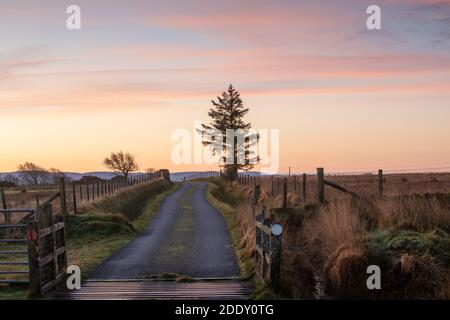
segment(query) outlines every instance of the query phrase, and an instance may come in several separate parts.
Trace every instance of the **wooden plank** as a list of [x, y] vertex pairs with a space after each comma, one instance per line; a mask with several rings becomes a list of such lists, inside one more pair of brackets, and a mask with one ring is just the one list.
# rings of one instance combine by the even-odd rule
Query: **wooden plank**
[[55, 256], [53, 255], [55, 254], [50, 254], [42, 258], [38, 258], [38, 263], [40, 268], [43, 268], [45, 266], [49, 263], [53, 261]]
[[63, 247], [62, 247], [55, 249], [55, 256], [57, 256], [66, 252], [66, 249], [64, 245]]
[[61, 229], [63, 229], [65, 224], [63, 220], [62, 222], [57, 223], [53, 225], [54, 231], [55, 232]]
[[54, 225], [40, 230], [39, 233], [39, 238], [42, 238], [56, 232], [57, 231], [64, 228], [64, 222], [60, 222]]
[[55, 250], [54, 253], [50, 254], [43, 258], [38, 258], [40, 268], [44, 267], [46, 265], [56, 259], [58, 255], [65, 253], [66, 249], [64, 246]]
[[255, 250], [262, 258], [264, 255], [264, 253], [262, 247], [261, 247], [258, 245], [255, 246]]
[[113, 282], [90, 282], [83, 284], [81, 290], [76, 290], [72, 291], [66, 290], [61, 290], [53, 296], [58, 299], [73, 299], [100, 300], [111, 299], [115, 300], [126, 299], [219, 299], [240, 299], [245, 300], [249, 299], [254, 290], [254, 284], [246, 282], [229, 281], [207, 282], [202, 281], [189, 283], [166, 282], [168, 281], [157, 282], [137, 281], [133, 282], [121, 281]]
[[55, 194], [39, 206], [44, 206], [49, 204], [55, 200], [60, 196], [60, 192], [59, 192]]
[[323, 181], [324, 184], [336, 189], [342, 192], [352, 195], [354, 197], [360, 198], [361, 196], [358, 194], [349, 190], [344, 187], [331, 182], [326, 180]]
[[53, 226], [49, 227], [39, 230], [39, 237], [40, 239], [45, 237], [53, 233], [53, 227], [51, 227]]
[[25, 239], [0, 239], [0, 243], [25, 243], [28, 241]]
[[41, 293], [44, 294], [45, 294], [51, 291], [58, 286], [58, 285], [63, 278], [64, 280], [65, 274], [65, 272], [60, 272], [62, 273], [57, 274], [54, 280], [53, 280], [46, 284], [41, 287]]
[[267, 254], [263, 256], [263, 258], [267, 265], [270, 267], [271, 263], [271, 260], [270, 255]]
[[258, 228], [265, 233], [271, 235], [271, 228], [266, 225], [264, 225], [264, 224], [260, 222], [256, 222], [256, 227]]

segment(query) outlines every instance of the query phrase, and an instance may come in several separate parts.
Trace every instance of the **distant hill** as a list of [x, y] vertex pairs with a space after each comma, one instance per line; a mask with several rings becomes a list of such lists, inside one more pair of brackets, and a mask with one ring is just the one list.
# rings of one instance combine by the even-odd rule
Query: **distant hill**
[[[107, 171], [96, 171], [92, 172], [86, 172], [82, 173], [76, 172], [64, 172], [64, 174], [74, 181], [80, 180], [84, 176], [92, 176], [97, 177], [101, 179], [108, 180], [112, 179], [115, 176], [120, 175], [120, 173]], [[171, 180], [176, 181], [181, 181], [184, 179], [188, 180], [197, 176], [203, 173], [205, 171], [187, 171], [185, 172], [175, 172], [170, 174]], [[2, 180], [4, 176], [11, 175], [18, 177], [20, 172], [6, 172], [4, 173], [0, 173], [0, 180]], [[247, 175], [254, 176], [264, 175], [266, 174], [254, 171], [249, 171], [251, 172], [242, 173]], [[142, 172], [138, 172], [130, 174], [132, 176], [143, 174]]]
[[[64, 172], [64, 174], [74, 181], [79, 180], [84, 176], [92, 176], [97, 177], [101, 179], [108, 180], [114, 177], [115, 176], [120, 175], [120, 173], [103, 171], [98, 171], [94, 172], [87, 172], [83, 173], [73, 172]], [[8, 175], [13, 175], [11, 176], [19, 177], [19, 172], [9, 172], [7, 173], [0, 173], [0, 181], [4, 177]], [[130, 174], [130, 176], [133, 176], [142, 174], [144, 174], [139, 172], [137, 173]]]

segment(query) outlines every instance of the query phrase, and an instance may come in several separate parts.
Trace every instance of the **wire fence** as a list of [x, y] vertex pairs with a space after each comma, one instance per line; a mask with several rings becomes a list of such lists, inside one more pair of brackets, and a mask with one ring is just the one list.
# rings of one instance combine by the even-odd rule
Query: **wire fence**
[[367, 198], [378, 196], [391, 196], [417, 194], [423, 194], [450, 193], [450, 172], [432, 172], [437, 169], [444, 170], [445, 166], [437, 168], [423, 168], [431, 171], [419, 173], [417, 169], [360, 171], [344, 172], [327, 172], [319, 173], [319, 169], [315, 174], [308, 173], [285, 175], [261, 175], [245, 173], [240, 174], [238, 180], [239, 184], [253, 188], [258, 184], [264, 193], [269, 197], [290, 205], [329, 201], [351, 196], [357, 196]]
[[[154, 180], [163, 176], [162, 171], [158, 171], [153, 173], [137, 174], [130, 175], [128, 178], [121, 176], [117, 176], [109, 180], [92, 177], [79, 181], [64, 181], [63, 191], [65, 196], [68, 212], [76, 213], [80, 207], [111, 196], [124, 189]], [[27, 188], [21, 188], [17, 190], [11, 191], [0, 189], [0, 208], [4, 209], [11, 208], [37, 208], [42, 202], [56, 193], [61, 191], [61, 185], [51, 185], [46, 187], [38, 186], [35, 188], [31, 186]], [[57, 203], [55, 210], [60, 210]], [[0, 221], [3, 219], [0, 216]]]

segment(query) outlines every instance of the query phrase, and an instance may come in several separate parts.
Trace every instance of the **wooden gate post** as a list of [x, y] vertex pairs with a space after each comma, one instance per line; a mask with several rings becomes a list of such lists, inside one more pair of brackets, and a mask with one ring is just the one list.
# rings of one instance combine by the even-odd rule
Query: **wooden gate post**
[[288, 188], [288, 178], [286, 177], [284, 178], [283, 195], [283, 208], [287, 208], [287, 204]]
[[38, 241], [39, 229], [37, 221], [29, 221], [27, 224], [27, 236], [29, 267], [29, 284], [30, 292], [31, 296], [36, 296], [40, 294], [41, 286], [41, 277], [39, 265], [38, 253]]
[[[0, 198], [2, 205], [2, 207], [1, 208], [5, 210], [7, 209], [7, 205], [6, 200], [5, 193], [3, 189], [0, 189]], [[10, 225], [11, 223], [9, 214], [5, 213], [4, 216], [5, 224]], [[10, 229], [8, 228], [6, 228], [6, 239], [9, 239], [10, 237]]]
[[73, 204], [73, 208], [74, 214], [77, 214], [77, 200], [76, 196], [75, 183], [72, 183], [72, 190]]
[[60, 198], [61, 214], [64, 216], [68, 215], [67, 214], [67, 206], [66, 197], [65, 182], [63, 177], [60, 177], [59, 180], [59, 186]]
[[318, 168], [317, 171], [317, 200], [319, 204], [323, 204], [325, 199], [324, 188], [325, 187], [324, 182], [324, 169], [322, 168]]
[[271, 234], [270, 250], [271, 254], [271, 258], [270, 263], [271, 261], [270, 270], [270, 283], [272, 288], [276, 290], [279, 288], [280, 282], [280, 267], [281, 259], [280, 261], [281, 255], [281, 235], [274, 236], [276, 235]]

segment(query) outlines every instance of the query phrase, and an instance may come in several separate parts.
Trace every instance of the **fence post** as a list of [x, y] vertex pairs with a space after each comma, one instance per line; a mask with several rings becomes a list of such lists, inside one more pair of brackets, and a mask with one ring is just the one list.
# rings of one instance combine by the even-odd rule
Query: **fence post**
[[324, 182], [324, 169], [322, 168], [318, 168], [317, 171], [317, 199], [319, 204], [323, 204], [325, 200], [324, 187], [325, 187]]
[[307, 174], [305, 173], [303, 173], [303, 184], [302, 188], [303, 196], [303, 201], [304, 205], [306, 203], [307, 191]]
[[284, 178], [283, 195], [283, 208], [287, 208], [287, 204], [288, 188], [288, 178], [286, 177]]
[[38, 195], [36, 195], [35, 198], [36, 210], [39, 208], [40, 204], [40, 199]]
[[276, 235], [271, 234], [271, 242], [270, 246], [271, 252], [270, 278], [270, 283], [272, 288], [273, 288], [278, 291], [280, 284], [280, 268], [281, 246], [281, 235], [274, 236]]
[[90, 199], [89, 186], [88, 182], [87, 181], [86, 184], [86, 190], [87, 200], [89, 203]]
[[37, 221], [29, 221], [27, 224], [27, 238], [29, 266], [29, 282], [30, 294], [33, 296], [39, 295], [41, 286], [41, 277], [38, 258], [38, 238], [39, 230]]
[[74, 214], [77, 214], [77, 205], [76, 192], [75, 183], [72, 183], [72, 190], [73, 202], [73, 206]]
[[7, 207], [5, 196], [5, 193], [3, 189], [0, 189], [0, 196], [2, 204], [2, 209], [5, 209], [6, 211]]
[[[57, 269], [56, 261], [55, 256], [55, 235], [53, 232], [43, 237], [38, 241], [39, 246], [37, 254], [39, 258], [43, 258], [46, 256], [54, 255], [53, 256], [52, 260], [48, 263], [44, 265], [38, 265], [39, 273], [44, 274], [46, 279], [46, 280], [41, 279], [40, 293], [45, 294], [48, 290], [52, 288], [51, 283], [56, 279]], [[52, 205], [48, 203], [43, 205], [39, 208], [38, 223], [38, 230], [47, 228], [53, 226], [54, 220]], [[60, 217], [64, 218], [65, 217], [61, 211]], [[37, 238], [40, 238], [39, 233]], [[64, 199], [65, 202], [65, 196]]]
[[65, 217], [67, 213], [66, 191], [65, 188], [65, 182], [63, 177], [60, 177], [59, 180], [59, 185], [60, 199], [61, 211], [61, 215]]
[[[2, 209], [6, 210], [7, 209], [7, 205], [6, 200], [5, 193], [3, 189], [0, 189], [0, 196], [2, 204]], [[5, 224], [11, 224], [10, 219], [10, 215], [6, 213], [4, 215]], [[9, 239], [10, 237], [10, 229], [8, 228], [6, 228], [6, 238]]]
[[384, 192], [384, 187], [383, 183], [384, 185], [383, 176], [383, 171], [381, 168], [378, 172], [378, 178], [379, 190], [379, 194], [382, 196]]
[[271, 193], [273, 197], [274, 194], [274, 177], [272, 174], [271, 179]]

